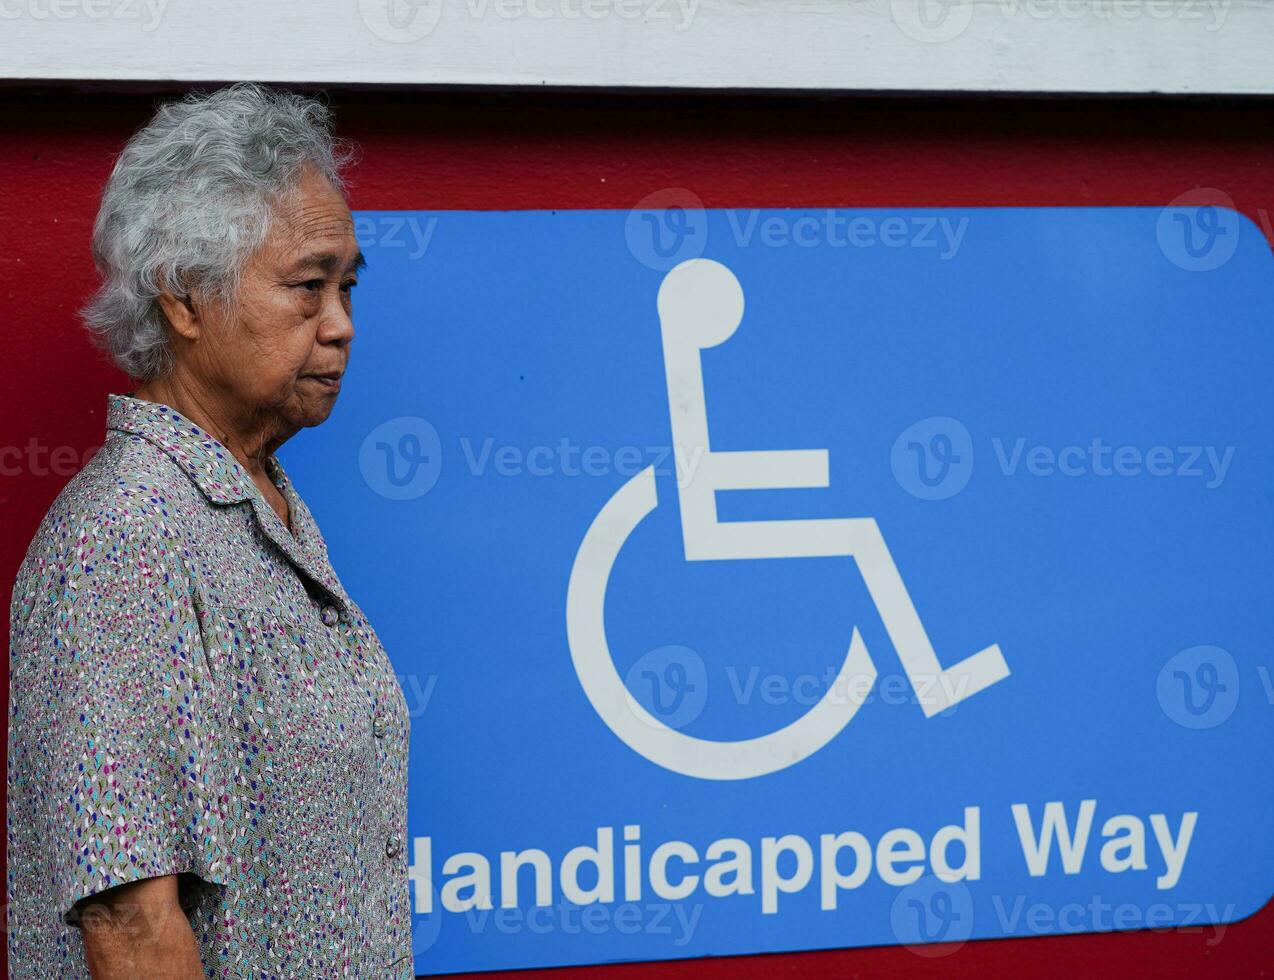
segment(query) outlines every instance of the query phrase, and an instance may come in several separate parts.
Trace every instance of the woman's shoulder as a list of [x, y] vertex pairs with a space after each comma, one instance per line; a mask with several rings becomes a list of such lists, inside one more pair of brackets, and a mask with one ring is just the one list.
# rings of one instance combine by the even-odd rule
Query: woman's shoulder
[[90, 528], [117, 528], [122, 531], [140, 533], [172, 522], [193, 505], [200, 504], [202, 496], [184, 471], [168, 454], [142, 437], [113, 432], [104, 445], [63, 489], [50, 508], [48, 516], [55, 522]]
[[140, 438], [113, 433], [106, 443], [66, 485], [44, 515], [29, 546], [14, 585], [12, 620], [34, 613], [33, 605], [57, 604], [89, 576], [100, 582], [134, 563], [181, 558], [186, 530], [204, 505], [203, 498], [180, 467], [163, 452]]

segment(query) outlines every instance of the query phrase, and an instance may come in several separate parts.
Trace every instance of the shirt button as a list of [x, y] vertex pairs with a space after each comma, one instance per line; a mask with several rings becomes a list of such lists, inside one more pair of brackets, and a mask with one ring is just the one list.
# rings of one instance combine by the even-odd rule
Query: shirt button
[[377, 738], [384, 738], [387, 734], [387, 726], [383, 719], [379, 718], [374, 718], [373, 727], [373, 735]]
[[389, 837], [386, 843], [386, 855], [390, 858], [396, 858], [402, 853], [402, 845], [398, 838], [394, 837]]
[[333, 605], [325, 605], [321, 611], [321, 620], [323, 624], [329, 627], [335, 627], [340, 619], [339, 611]]

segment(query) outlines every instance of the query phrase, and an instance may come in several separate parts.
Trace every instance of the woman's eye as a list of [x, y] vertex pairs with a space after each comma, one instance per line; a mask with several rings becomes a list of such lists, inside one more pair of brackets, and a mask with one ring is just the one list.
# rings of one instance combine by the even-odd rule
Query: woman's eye
[[357, 281], [349, 281], [342, 284], [341, 288], [343, 292], [349, 293], [358, 285]]

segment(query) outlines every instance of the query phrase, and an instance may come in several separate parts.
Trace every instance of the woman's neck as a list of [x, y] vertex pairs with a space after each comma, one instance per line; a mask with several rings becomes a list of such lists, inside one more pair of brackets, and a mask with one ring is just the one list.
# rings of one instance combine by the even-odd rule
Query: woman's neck
[[219, 399], [175, 374], [145, 382], [133, 393], [134, 397], [166, 405], [179, 412], [219, 440], [231, 453], [258, 485], [270, 482], [265, 470], [264, 462], [284, 441], [259, 422], [231, 410]]

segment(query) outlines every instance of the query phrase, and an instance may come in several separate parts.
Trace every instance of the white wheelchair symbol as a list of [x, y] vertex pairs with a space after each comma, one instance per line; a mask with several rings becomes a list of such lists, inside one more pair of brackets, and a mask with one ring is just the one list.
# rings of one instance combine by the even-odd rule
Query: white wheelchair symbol
[[[738, 328], [744, 312], [743, 290], [731, 270], [716, 261], [694, 258], [675, 267], [664, 278], [657, 297], [673, 442], [682, 451], [675, 454], [684, 552], [686, 561], [846, 556], [854, 558], [904, 670], [928, 718], [1010, 676], [999, 646], [994, 644], [943, 670], [874, 518], [719, 522], [714, 494], [724, 490], [812, 488], [829, 487], [827, 450], [710, 451], [700, 351], [726, 342]], [[852, 720], [877, 677], [876, 668], [856, 627], [839, 673], [820, 702], [788, 726], [760, 737], [738, 740], [706, 740], [672, 729], [647, 712], [630, 694], [611, 657], [604, 625], [605, 598], [611, 570], [627, 538], [658, 503], [653, 465], [633, 476], [608, 500], [585, 533], [570, 573], [566, 601], [567, 637], [574, 668], [593, 708], [617, 737], [642, 756], [671, 771], [702, 779], [735, 780], [763, 776], [796, 764], [822, 748]], [[701, 448], [697, 466], [688, 463]]]

